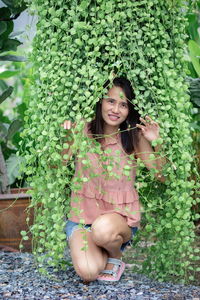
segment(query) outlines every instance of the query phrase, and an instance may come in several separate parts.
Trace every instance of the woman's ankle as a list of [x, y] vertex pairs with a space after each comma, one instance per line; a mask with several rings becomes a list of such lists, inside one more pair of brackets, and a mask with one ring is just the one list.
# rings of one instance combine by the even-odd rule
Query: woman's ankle
[[122, 258], [122, 253], [119, 249], [119, 251], [114, 251], [108, 252], [108, 254], [109, 258], [113, 258], [120, 259]]

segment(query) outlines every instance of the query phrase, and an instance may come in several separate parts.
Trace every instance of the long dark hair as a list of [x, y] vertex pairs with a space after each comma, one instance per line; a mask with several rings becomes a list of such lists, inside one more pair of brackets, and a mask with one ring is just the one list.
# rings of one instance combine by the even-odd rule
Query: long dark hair
[[[123, 77], [117, 77], [112, 80], [112, 85], [122, 88], [123, 91], [128, 101], [128, 105], [129, 113], [126, 120], [120, 124], [121, 137], [121, 141], [123, 148], [127, 154], [133, 153], [137, 144], [138, 140], [138, 128], [136, 128], [136, 124], [139, 123], [139, 118], [140, 116], [138, 112], [131, 101], [135, 98], [134, 92], [130, 82], [127, 78]], [[104, 133], [103, 129], [104, 125], [104, 121], [102, 115], [101, 101], [97, 101], [95, 112], [95, 117], [89, 125], [89, 129], [96, 140], [100, 142], [102, 140], [98, 137], [103, 137]], [[105, 82], [103, 87], [108, 89], [111, 84], [109, 80]], [[132, 127], [134, 129], [128, 129]]]

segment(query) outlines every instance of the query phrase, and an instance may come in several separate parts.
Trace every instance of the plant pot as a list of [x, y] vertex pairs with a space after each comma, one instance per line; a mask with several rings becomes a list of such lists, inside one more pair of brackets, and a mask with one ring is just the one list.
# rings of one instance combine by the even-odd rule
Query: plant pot
[[[28, 226], [26, 220], [28, 216], [26, 209], [30, 203], [31, 197], [32, 196], [25, 193], [29, 188], [22, 188], [20, 189], [11, 189], [11, 194], [0, 194], [0, 245], [10, 247], [19, 250], [19, 246], [22, 239], [20, 232], [23, 230], [28, 231]], [[23, 247], [22, 251], [31, 251], [31, 238], [30, 235], [28, 241], [23, 241]], [[29, 225], [33, 225], [33, 209], [29, 215], [30, 218]]]

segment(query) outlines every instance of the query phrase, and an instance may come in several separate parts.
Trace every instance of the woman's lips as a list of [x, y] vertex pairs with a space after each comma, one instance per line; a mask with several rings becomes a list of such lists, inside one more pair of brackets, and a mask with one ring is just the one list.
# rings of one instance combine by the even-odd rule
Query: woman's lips
[[112, 121], [117, 121], [119, 118], [119, 116], [113, 115], [108, 115], [109, 119]]

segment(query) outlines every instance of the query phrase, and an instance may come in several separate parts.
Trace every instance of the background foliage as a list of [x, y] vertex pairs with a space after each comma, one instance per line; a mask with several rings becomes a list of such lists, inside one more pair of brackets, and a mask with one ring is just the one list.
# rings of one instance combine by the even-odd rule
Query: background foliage
[[[21, 5], [17, 1], [11, 0], [3, 2], [8, 6], [0, 7], [0, 66], [2, 70], [0, 74], [0, 103], [11, 97], [16, 97], [16, 92], [20, 82], [21, 84], [20, 71], [22, 76], [23, 62], [25, 58], [16, 54], [17, 47], [22, 44], [18, 38], [18, 34], [14, 30], [14, 21], [27, 6], [21, 1]], [[15, 110], [14, 116], [6, 116], [2, 107], [0, 110], [0, 193], [8, 193], [10, 187], [16, 180], [20, 173], [20, 162], [22, 161], [22, 157], [17, 157], [16, 153], [19, 148], [20, 135], [19, 133], [22, 128], [24, 113], [26, 106], [24, 102], [18, 106]], [[18, 78], [14, 80], [15, 82], [14, 87], [8, 84], [7, 80], [18, 75]]]
[[[64, 231], [66, 214], [69, 210], [70, 192], [75, 186], [72, 180], [74, 165], [73, 159], [68, 161], [67, 166], [62, 164], [61, 152], [73, 136], [74, 141], [72, 149], [73, 153], [83, 158], [87, 158], [86, 154], [88, 149], [99, 152], [98, 145], [92, 148], [82, 133], [84, 122], [92, 120], [94, 106], [103, 94], [102, 84], [114, 74], [127, 76], [132, 82], [136, 96], [134, 103], [142, 116], [149, 115], [160, 123], [162, 139], [158, 142], [163, 143], [162, 154], [168, 158], [163, 173], [167, 178], [166, 185], [154, 181], [153, 170], [149, 174], [138, 159], [137, 183], [143, 208], [143, 229], [140, 233], [139, 240], [147, 240], [149, 247], [141, 247], [140, 242], [136, 245], [138, 250], [144, 252], [145, 260], [141, 270], [161, 280], [172, 279], [185, 281], [190, 271], [189, 279], [193, 280], [193, 272], [199, 271], [195, 265], [199, 257], [199, 250], [193, 246], [195, 239], [193, 220], [199, 216], [191, 215], [191, 207], [199, 201], [199, 197], [193, 198], [195, 182], [190, 179], [192, 159], [194, 153], [190, 131], [191, 109], [188, 92], [188, 85], [185, 81], [187, 68], [184, 59], [185, 41], [187, 37], [185, 31], [187, 23], [185, 16], [188, 10], [183, 1], [146, 0], [138, 1], [116, 1], [102, 0], [90, 1], [34, 0], [32, 9], [37, 9], [39, 20], [37, 26], [37, 34], [34, 40], [32, 58], [34, 65], [33, 79], [34, 83], [23, 136], [28, 139], [26, 157], [26, 172], [30, 177], [33, 198], [32, 205], [35, 209], [35, 223], [31, 229], [34, 236], [34, 249], [39, 265], [43, 270], [44, 263], [56, 267], [64, 263], [64, 250], [66, 246], [66, 238]], [[66, 118], [77, 122], [76, 128], [66, 138], [66, 133], [60, 125]], [[78, 177], [74, 179], [80, 183], [86, 179]], [[66, 154], [63, 159], [69, 159]]]
[[[198, 174], [200, 174], [200, 80], [198, 71], [200, 67], [200, 1], [195, 1], [188, 12], [186, 16], [188, 20], [188, 24], [186, 28], [188, 35], [188, 37], [186, 41], [188, 45], [188, 50], [186, 56], [188, 63], [188, 73], [187, 80], [189, 84], [190, 99], [193, 105], [191, 110], [192, 114], [192, 121], [190, 125], [191, 127], [193, 140], [193, 144], [196, 151], [196, 158], [194, 161], [198, 167], [194, 169], [197, 170]], [[200, 218], [195, 221], [196, 227], [196, 232], [200, 234]], [[200, 211], [200, 204], [193, 205], [193, 210], [199, 213]], [[197, 174], [192, 176], [197, 179], [195, 181], [199, 181], [199, 177]], [[193, 197], [196, 197], [195, 193]]]

